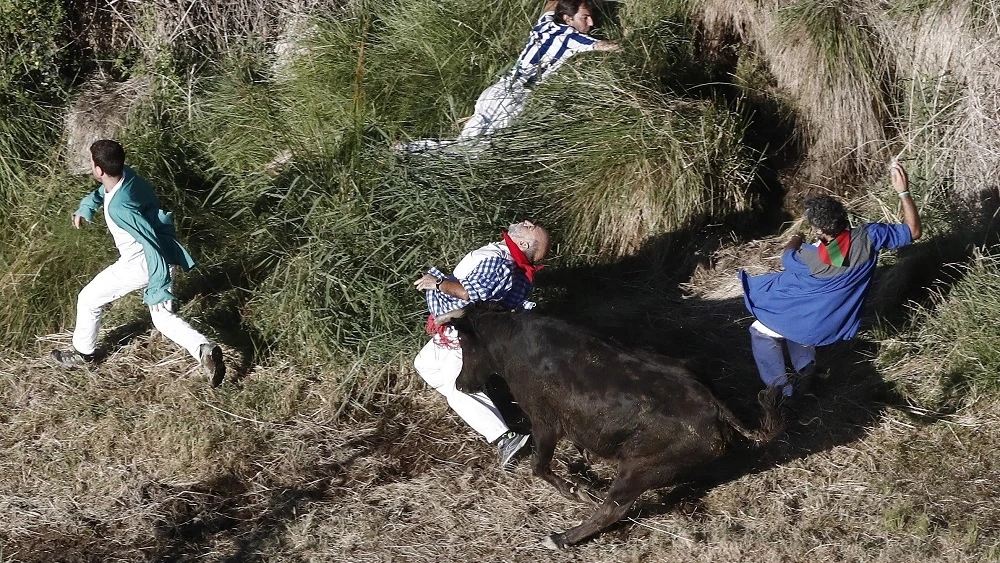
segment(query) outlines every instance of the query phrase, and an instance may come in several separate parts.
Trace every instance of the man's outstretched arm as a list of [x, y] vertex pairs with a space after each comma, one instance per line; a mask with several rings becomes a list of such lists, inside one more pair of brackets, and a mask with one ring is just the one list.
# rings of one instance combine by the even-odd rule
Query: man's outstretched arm
[[908, 189], [908, 180], [905, 172], [901, 165], [897, 162], [893, 162], [890, 167], [890, 174], [893, 187], [900, 198], [903, 211], [903, 222], [909, 228], [911, 235], [911, 239], [915, 241], [921, 237], [922, 233], [921, 222], [918, 211]]

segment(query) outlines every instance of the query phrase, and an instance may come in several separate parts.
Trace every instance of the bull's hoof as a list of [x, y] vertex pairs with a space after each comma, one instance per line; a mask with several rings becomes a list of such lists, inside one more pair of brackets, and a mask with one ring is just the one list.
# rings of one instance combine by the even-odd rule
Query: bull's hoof
[[563, 534], [556, 533], [551, 535], [543, 540], [543, 546], [549, 549], [554, 550], [562, 550], [565, 546]]

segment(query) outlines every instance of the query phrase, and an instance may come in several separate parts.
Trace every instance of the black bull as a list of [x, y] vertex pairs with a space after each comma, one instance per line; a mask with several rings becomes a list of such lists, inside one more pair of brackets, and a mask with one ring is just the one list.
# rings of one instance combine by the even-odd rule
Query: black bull
[[555, 533], [545, 542], [552, 548], [577, 543], [621, 519], [644, 491], [676, 483], [677, 477], [697, 471], [721, 456], [734, 430], [756, 443], [771, 438], [762, 432], [749, 430], [679, 361], [666, 356], [618, 348], [577, 327], [540, 314], [498, 311], [474, 304], [448, 319], [458, 332], [463, 352], [463, 367], [456, 386], [464, 392], [482, 391], [493, 373], [504, 379], [513, 396], [530, 421], [534, 446], [532, 464], [534, 474], [552, 484], [563, 496], [573, 500], [590, 500], [582, 490], [551, 472], [550, 464], [557, 442], [564, 436], [581, 449], [618, 463], [618, 471], [603, 502], [589, 519], [562, 533]]

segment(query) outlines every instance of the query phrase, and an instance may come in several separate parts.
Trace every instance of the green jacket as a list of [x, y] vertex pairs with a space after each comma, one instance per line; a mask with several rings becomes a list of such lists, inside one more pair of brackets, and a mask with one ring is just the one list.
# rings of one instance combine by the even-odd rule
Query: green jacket
[[[174, 298], [169, 289], [171, 281], [169, 265], [179, 265], [185, 272], [195, 266], [195, 262], [186, 249], [177, 241], [171, 213], [162, 211], [157, 197], [147, 181], [126, 166], [124, 170], [125, 180], [108, 207], [108, 214], [117, 226], [129, 233], [142, 247], [148, 269], [149, 281], [143, 297], [144, 302], [151, 306]], [[104, 202], [105, 190], [103, 185], [82, 199], [76, 214], [89, 221], [93, 221], [94, 215]]]

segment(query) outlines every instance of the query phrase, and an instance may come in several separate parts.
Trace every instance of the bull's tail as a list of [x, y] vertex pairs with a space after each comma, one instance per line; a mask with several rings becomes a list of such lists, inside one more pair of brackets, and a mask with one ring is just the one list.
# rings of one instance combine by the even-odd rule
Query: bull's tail
[[764, 413], [759, 430], [750, 430], [722, 403], [716, 400], [720, 418], [725, 423], [749, 440], [759, 445], [769, 442], [782, 432], [784, 425], [776, 404], [770, 406], [764, 405]]

